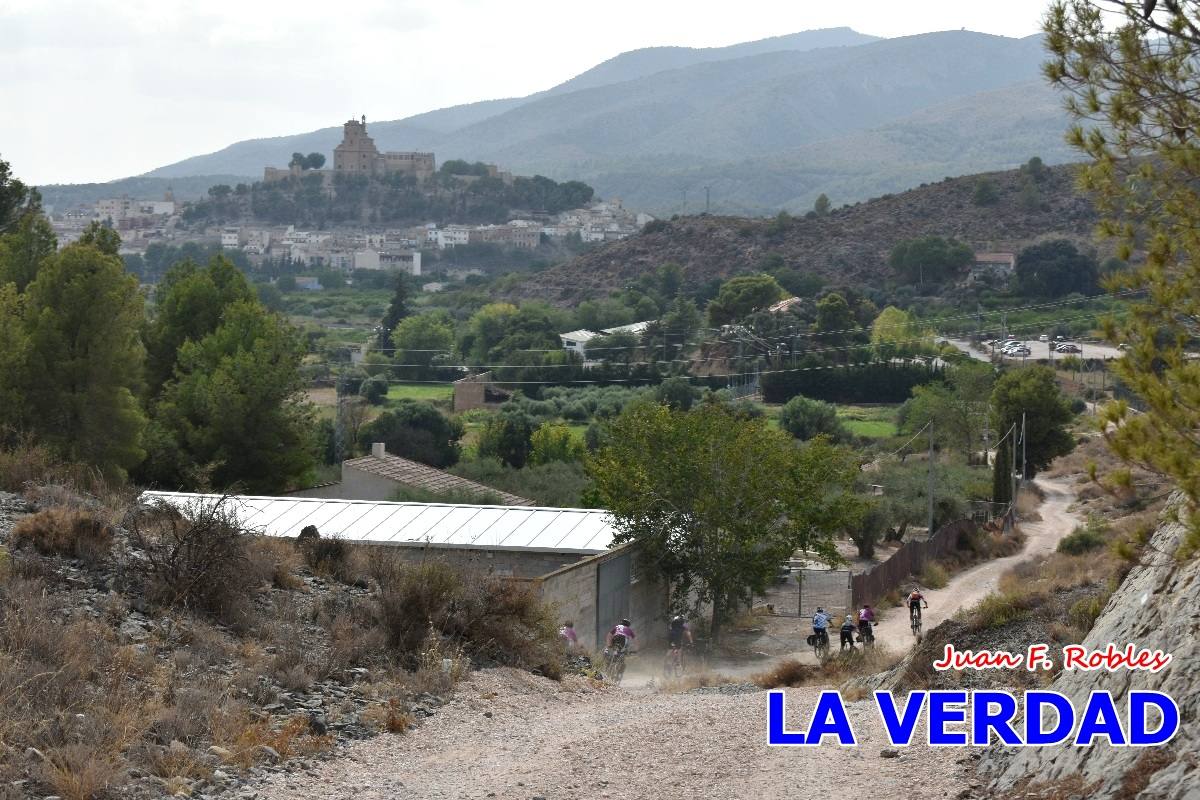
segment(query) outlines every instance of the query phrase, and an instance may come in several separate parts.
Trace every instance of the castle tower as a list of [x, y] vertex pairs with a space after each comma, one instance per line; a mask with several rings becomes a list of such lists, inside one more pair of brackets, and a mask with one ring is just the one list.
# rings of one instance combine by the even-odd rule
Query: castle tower
[[367, 133], [365, 114], [360, 120], [349, 119], [343, 126], [344, 131], [343, 140], [334, 150], [334, 171], [340, 173], [375, 175], [380, 154], [373, 140]]

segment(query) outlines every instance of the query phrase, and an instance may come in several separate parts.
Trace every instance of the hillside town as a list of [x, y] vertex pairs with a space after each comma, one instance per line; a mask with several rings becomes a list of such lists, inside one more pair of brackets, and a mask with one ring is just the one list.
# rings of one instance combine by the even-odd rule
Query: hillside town
[[[124, 196], [103, 199], [86, 208], [47, 211], [61, 247], [76, 240], [92, 221], [109, 226], [121, 234], [123, 255], [141, 254], [150, 244], [217, 243], [227, 251], [242, 251], [253, 265], [265, 260], [286, 260], [304, 267], [344, 270], [398, 270], [417, 277], [422, 274], [421, 250], [447, 250], [468, 245], [489, 244], [521, 251], [535, 251], [544, 243], [576, 239], [582, 244], [600, 244], [624, 239], [638, 232], [655, 217], [625, 208], [619, 197], [554, 214], [530, 210], [501, 224], [442, 224], [432, 222], [401, 228], [377, 226], [345, 225], [322, 230], [298, 230], [295, 225], [236, 224], [198, 227], [189, 224], [183, 219], [189, 204], [177, 202], [169, 190], [161, 200], [138, 200]], [[366, 118], [344, 122], [342, 142], [334, 149], [333, 169], [309, 168], [297, 158], [287, 169], [264, 167], [264, 185], [295, 179], [318, 179], [323, 191], [332, 194], [339, 177], [405, 175], [419, 184], [431, 180], [437, 171], [434, 153], [380, 152], [367, 132]], [[483, 177], [512, 184], [514, 175], [488, 163], [482, 175], [449, 173], [453, 181], [467, 185]], [[214, 187], [209, 193], [224, 194], [230, 187]], [[233, 192], [245, 191], [241, 184]]]

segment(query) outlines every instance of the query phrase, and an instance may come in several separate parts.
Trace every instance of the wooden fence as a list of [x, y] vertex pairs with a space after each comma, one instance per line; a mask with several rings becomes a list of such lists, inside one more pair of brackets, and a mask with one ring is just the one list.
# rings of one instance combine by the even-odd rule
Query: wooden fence
[[850, 582], [852, 606], [859, 609], [864, 603], [877, 603], [879, 599], [909, 581], [911, 575], [919, 574], [928, 562], [951, 553], [957, 549], [960, 537], [977, 531], [978, 525], [971, 519], [961, 519], [944, 525], [925, 541], [907, 541], [889, 558], [867, 572], [853, 575]]

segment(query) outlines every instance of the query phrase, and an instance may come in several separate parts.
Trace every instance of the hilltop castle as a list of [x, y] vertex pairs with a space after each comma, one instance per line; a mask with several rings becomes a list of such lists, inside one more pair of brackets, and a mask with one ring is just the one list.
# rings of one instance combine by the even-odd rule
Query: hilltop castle
[[365, 114], [360, 120], [350, 119], [343, 124], [343, 140], [334, 150], [333, 170], [303, 170], [298, 164], [286, 169], [266, 167], [264, 171], [264, 182], [283, 180], [294, 175], [311, 174], [335, 175], [340, 174], [363, 175], [375, 177], [396, 173], [410, 175], [422, 182], [433, 176], [436, 168], [434, 154], [429, 152], [380, 152], [367, 132]]

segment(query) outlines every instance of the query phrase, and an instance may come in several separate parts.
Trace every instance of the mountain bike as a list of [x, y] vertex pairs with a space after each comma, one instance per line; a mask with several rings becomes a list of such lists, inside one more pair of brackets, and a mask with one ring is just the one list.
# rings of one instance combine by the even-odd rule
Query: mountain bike
[[859, 627], [859, 640], [862, 644], [864, 650], [873, 649], [875, 645], [875, 638], [873, 630], [873, 624], [869, 622], [862, 622]]
[[606, 648], [603, 655], [604, 674], [613, 685], [620, 685], [626, 666], [627, 647], [614, 647]]
[[922, 640], [922, 622], [921, 607], [918, 605], [910, 608], [910, 625], [912, 632], [918, 643]]
[[683, 649], [682, 645], [672, 645], [668, 651], [664, 664], [663, 672], [665, 678], [679, 678], [683, 676], [685, 670], [683, 656]]
[[808, 637], [808, 642], [813, 648], [815, 656], [818, 662], [822, 662], [829, 656], [829, 639], [827, 631], [822, 631], [819, 633], [815, 632]]

